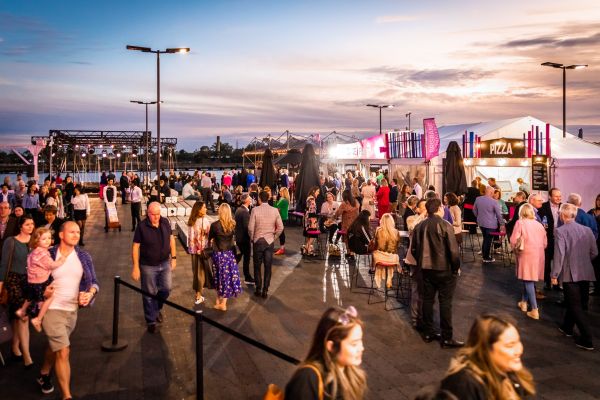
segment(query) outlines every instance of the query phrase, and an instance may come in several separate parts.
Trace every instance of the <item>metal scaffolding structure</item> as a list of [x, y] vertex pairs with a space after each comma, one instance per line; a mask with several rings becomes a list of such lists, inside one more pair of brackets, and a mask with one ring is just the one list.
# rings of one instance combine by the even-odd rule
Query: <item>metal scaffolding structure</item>
[[52, 175], [52, 158], [58, 149], [63, 149], [69, 151], [80, 151], [92, 154], [97, 150], [104, 149], [117, 149], [124, 152], [130, 152], [138, 156], [145, 155], [146, 163], [145, 171], [148, 179], [150, 175], [150, 153], [154, 151], [159, 151], [168, 150], [171, 155], [177, 146], [177, 138], [161, 138], [159, 147], [157, 139], [152, 137], [151, 131], [107, 131], [85, 130], [50, 130], [48, 136], [31, 136], [31, 144], [44, 143], [44, 146], [50, 146], [51, 150], [49, 154], [50, 175]]

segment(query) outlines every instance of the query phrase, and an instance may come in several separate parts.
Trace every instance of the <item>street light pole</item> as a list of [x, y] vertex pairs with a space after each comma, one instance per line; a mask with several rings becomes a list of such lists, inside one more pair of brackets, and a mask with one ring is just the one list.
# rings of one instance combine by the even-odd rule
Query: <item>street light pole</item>
[[563, 74], [563, 138], [567, 137], [566, 136], [566, 69], [583, 69], [589, 66], [586, 64], [577, 64], [565, 66], [565, 65], [559, 63], [549, 62], [545, 62], [540, 65], [555, 68], [562, 69]]
[[150, 180], [150, 162], [149, 155], [150, 141], [148, 127], [148, 105], [158, 104], [159, 102], [156, 101], [146, 102], [138, 100], [130, 100], [131, 103], [145, 105], [145, 142], [146, 164], [146, 183], [148, 184]]
[[392, 108], [395, 106], [393, 105], [380, 105], [372, 104], [368, 104], [365, 106], [377, 108], [379, 109], [379, 128], [380, 136], [382, 133], [382, 109], [385, 108]]
[[411, 131], [411, 114], [413, 113], [409, 112], [404, 115], [408, 118], [408, 131]]
[[161, 152], [160, 129], [160, 60], [160, 54], [164, 54], [166, 53], [170, 54], [177, 53], [188, 53], [190, 50], [190, 48], [168, 48], [165, 50], [152, 50], [151, 48], [138, 46], [127, 45], [126, 48], [128, 50], [132, 50], [144, 52], [149, 53], [154, 53], [158, 56], [156, 60], [157, 66], [156, 73], [157, 71], [157, 161], [156, 159], [157, 167], [157, 177], [160, 177], [160, 160]]

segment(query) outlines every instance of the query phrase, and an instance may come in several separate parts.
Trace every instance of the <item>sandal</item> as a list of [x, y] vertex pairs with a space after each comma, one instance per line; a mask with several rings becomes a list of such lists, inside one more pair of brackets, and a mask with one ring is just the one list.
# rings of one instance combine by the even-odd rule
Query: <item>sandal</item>
[[197, 305], [202, 304], [205, 300], [206, 299], [202, 296], [198, 297], [200, 298], [195, 298], [194, 304]]

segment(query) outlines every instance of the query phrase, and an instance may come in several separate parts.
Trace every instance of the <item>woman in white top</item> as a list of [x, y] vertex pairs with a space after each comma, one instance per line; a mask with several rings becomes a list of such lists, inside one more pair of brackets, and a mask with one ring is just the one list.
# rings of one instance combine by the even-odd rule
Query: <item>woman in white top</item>
[[448, 208], [453, 220], [453, 227], [456, 239], [459, 245], [462, 243], [462, 220], [461, 211], [458, 205], [459, 201], [458, 197], [453, 193], [449, 192], [444, 195], [444, 203]]
[[370, 213], [370, 218], [373, 219], [377, 218], [375, 210], [375, 206], [376, 192], [375, 187], [372, 182], [369, 180], [364, 183], [361, 190], [362, 200], [362, 210], [368, 210]]
[[71, 205], [73, 206], [74, 214], [74, 218], [80, 229], [80, 235], [79, 246], [85, 246], [83, 240], [86, 221], [87, 218], [90, 214], [90, 205], [89, 200], [87, 194], [83, 193], [83, 189], [80, 185], [76, 185], [74, 189], [74, 194], [71, 200]]
[[333, 240], [333, 236], [338, 228], [337, 220], [335, 217], [336, 212], [339, 207], [339, 203], [334, 200], [334, 195], [330, 192], [326, 192], [326, 201], [322, 204], [321, 211], [321, 219], [322, 223], [321, 230], [324, 231], [328, 231], [328, 243], [332, 244]]

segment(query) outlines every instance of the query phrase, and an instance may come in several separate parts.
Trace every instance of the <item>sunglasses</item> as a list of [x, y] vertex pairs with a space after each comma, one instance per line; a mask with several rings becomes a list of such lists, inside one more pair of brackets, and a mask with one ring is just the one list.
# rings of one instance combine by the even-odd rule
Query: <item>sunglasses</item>
[[358, 317], [358, 313], [355, 307], [353, 306], [349, 306], [338, 318], [337, 322], [345, 326], [349, 323], [352, 318], [356, 318]]

